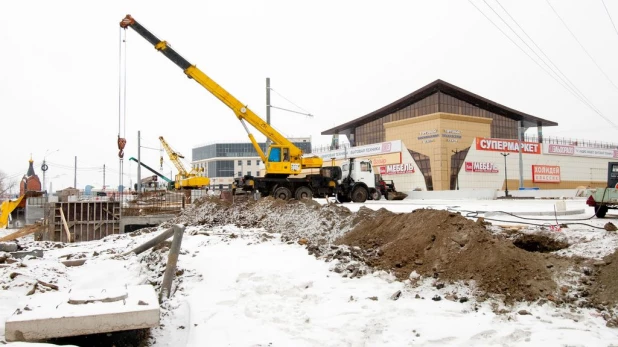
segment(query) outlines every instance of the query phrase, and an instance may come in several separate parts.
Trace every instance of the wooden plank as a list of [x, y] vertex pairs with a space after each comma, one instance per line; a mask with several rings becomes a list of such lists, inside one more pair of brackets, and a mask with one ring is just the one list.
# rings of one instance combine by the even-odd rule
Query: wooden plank
[[102, 221], [97, 225], [95, 226], [94, 231], [95, 233], [103, 224], [108, 223], [109, 223], [109, 221]]
[[60, 216], [62, 221], [65, 228], [66, 236], [67, 234], [67, 239], [70, 244], [71, 241], [71, 237], [68, 225], [67, 226], [67, 222], [65, 218], [64, 213], [62, 209], [60, 209]]
[[107, 209], [102, 207], [103, 212], [104, 211], [111, 216], [113, 216], [111, 217], [115, 220], [119, 219], [119, 216], [116, 216], [111, 212]]
[[29, 235], [38, 231], [42, 229], [42, 225], [38, 224], [32, 224], [34, 225], [29, 225], [22, 228], [15, 232], [0, 238], [0, 242], [9, 241], [11, 241], [21, 237]]

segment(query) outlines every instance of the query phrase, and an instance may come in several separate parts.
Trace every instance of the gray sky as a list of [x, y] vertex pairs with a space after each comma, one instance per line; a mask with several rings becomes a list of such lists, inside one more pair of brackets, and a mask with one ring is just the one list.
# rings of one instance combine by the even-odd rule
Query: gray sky
[[[31, 153], [41, 179], [40, 164], [46, 152], [58, 151], [48, 155], [47, 187], [52, 180], [54, 190], [73, 185], [73, 164], [77, 155], [77, 186], [102, 186], [104, 163], [107, 185], [118, 186], [119, 164], [116, 141], [119, 130], [119, 21], [128, 13], [265, 119], [265, 78], [269, 76], [274, 90], [315, 116], [311, 118], [273, 109], [272, 124], [286, 136], [311, 136], [315, 145], [330, 142], [321, 132], [336, 125], [367, 114], [439, 78], [517, 110], [560, 123], [558, 127], [544, 128], [544, 135], [612, 142], [616, 142], [615, 110], [618, 106], [618, 36], [601, 0], [583, 1], [549, 1], [593, 59], [594, 63], [561, 22], [546, 1], [497, 0], [375, 1], [274, 1], [238, 0], [234, 1], [110, 1], [97, 3], [80, 1], [0, 1], [0, 37], [3, 53], [0, 59], [0, 107], [3, 148], [0, 154], [0, 170], [18, 180], [26, 171]], [[121, 131], [128, 141], [125, 150], [125, 172], [136, 177], [136, 165], [127, 158], [137, 155], [137, 131], [141, 129], [142, 145], [155, 149], [142, 149], [142, 161], [158, 169], [159, 165], [159, 136], [164, 136], [172, 147], [190, 159], [192, 146], [219, 141], [247, 141], [246, 132], [230, 110], [130, 29], [127, 33], [127, 115]], [[536, 64], [541, 62], [486, 5], [491, 5], [514, 29], [519, 30], [500, 6], [508, 12], [563, 73], [610, 122], [577, 99]], [[536, 60], [532, 61], [472, 6], [473, 2]], [[604, 0], [610, 15], [618, 25], [618, 0]], [[295, 109], [294, 105], [273, 93], [272, 105]], [[165, 155], [164, 174], [168, 175], [173, 167]]]

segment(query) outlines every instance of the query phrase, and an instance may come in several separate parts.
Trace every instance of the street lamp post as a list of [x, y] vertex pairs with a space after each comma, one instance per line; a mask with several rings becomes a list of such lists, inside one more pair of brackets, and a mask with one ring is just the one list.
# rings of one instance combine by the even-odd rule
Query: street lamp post
[[507, 168], [507, 164], [506, 157], [510, 154], [508, 153], [499, 153], [504, 157], [505, 169], [505, 197], [509, 197], [508, 189], [508, 185]]
[[43, 181], [42, 190], [45, 191], [46, 191], [46, 171], [48, 170], [48, 166], [46, 163], [46, 157], [60, 150], [58, 149], [51, 151], [48, 148], [45, 153], [43, 158], [43, 162], [41, 166], [41, 169], [43, 173]]

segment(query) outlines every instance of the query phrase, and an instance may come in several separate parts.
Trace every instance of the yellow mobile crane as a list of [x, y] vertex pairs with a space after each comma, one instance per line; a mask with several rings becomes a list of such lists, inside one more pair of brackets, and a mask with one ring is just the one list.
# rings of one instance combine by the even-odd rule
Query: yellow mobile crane
[[208, 187], [210, 183], [209, 178], [199, 176], [199, 172], [194, 167], [189, 173], [179, 159], [184, 158], [183, 155], [173, 150], [161, 135], [159, 138], [162, 145], [178, 172], [176, 176], [174, 185], [175, 189], [198, 189]]
[[[337, 195], [341, 201], [363, 202], [368, 198], [370, 189], [375, 189], [369, 179], [344, 179], [341, 167], [333, 166], [324, 168], [322, 159], [318, 157], [303, 157], [303, 151], [278, 132], [203, 72], [180, 55], [165, 41], [160, 40], [153, 34], [141, 25], [129, 14], [119, 24], [124, 29], [131, 28], [150, 43], [160, 52], [182, 69], [187, 76], [197, 82], [231, 109], [244, 127], [256, 151], [265, 165], [265, 177], [246, 176], [241, 180], [236, 180], [236, 186], [246, 191], [258, 190], [262, 195], [271, 195], [283, 199], [296, 198], [296, 199]], [[247, 122], [273, 142], [265, 155], [253, 135], [246, 126]], [[319, 168], [321, 173], [308, 175], [304, 177], [290, 177], [288, 176], [301, 174], [303, 169], [312, 169]], [[361, 167], [360, 163], [355, 166], [351, 161], [348, 177], [353, 177], [355, 172]]]

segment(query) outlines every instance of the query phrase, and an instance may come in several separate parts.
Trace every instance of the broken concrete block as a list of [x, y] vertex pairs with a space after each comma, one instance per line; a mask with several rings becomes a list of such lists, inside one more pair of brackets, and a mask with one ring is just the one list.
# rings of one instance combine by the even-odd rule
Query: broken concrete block
[[7, 252], [13, 252], [17, 251], [17, 244], [15, 243], [0, 242], [0, 251]]
[[[5, 341], [33, 341], [61, 337], [93, 334], [127, 330], [141, 329], [154, 327], [159, 325], [159, 308], [158, 299], [153, 287], [149, 285], [141, 285], [118, 288], [103, 288], [95, 290], [100, 294], [108, 293], [113, 295], [95, 295], [93, 290], [53, 292], [31, 296], [27, 306], [32, 310], [20, 310], [20, 314], [15, 314], [7, 318], [5, 325]], [[124, 291], [126, 298], [116, 301], [109, 302], [97, 301], [80, 304], [69, 304], [70, 298], [81, 300], [93, 297], [103, 300], [116, 296]]]
[[11, 254], [13, 258], [23, 258], [27, 256], [30, 256], [42, 258], [44, 253], [43, 250], [36, 249], [38, 250], [25, 251], [13, 252], [9, 253]]

